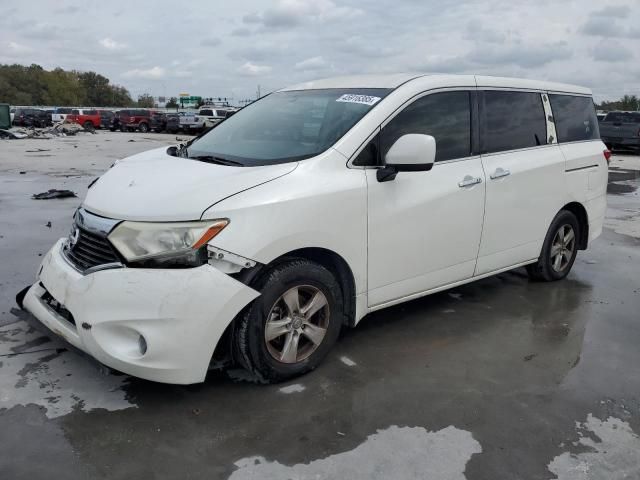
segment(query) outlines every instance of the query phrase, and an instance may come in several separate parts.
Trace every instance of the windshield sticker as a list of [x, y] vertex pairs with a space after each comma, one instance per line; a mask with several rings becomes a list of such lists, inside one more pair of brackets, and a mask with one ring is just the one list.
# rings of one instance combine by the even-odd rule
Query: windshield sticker
[[366, 95], [352, 94], [345, 94], [335, 100], [338, 102], [342, 102], [355, 103], [367, 105], [371, 106], [378, 102], [381, 98], [379, 97]]

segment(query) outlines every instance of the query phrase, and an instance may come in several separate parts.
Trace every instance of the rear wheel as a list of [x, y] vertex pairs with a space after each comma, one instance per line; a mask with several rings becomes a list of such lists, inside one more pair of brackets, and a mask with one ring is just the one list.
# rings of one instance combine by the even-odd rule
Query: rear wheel
[[343, 315], [343, 298], [339, 284], [331, 273], [321, 265], [304, 259], [297, 259], [278, 265], [265, 274], [255, 287], [262, 293], [243, 314], [238, 323], [235, 335], [236, 355], [243, 366], [251, 373], [256, 381], [271, 383], [282, 381], [305, 373], [313, 369], [321, 362], [335, 342], [340, 332]]
[[141, 122], [138, 126], [139, 131], [143, 133], [144, 133], [148, 132], [149, 128], [148, 124], [144, 122]]
[[87, 130], [93, 130], [94, 128], [94, 126], [92, 122], [90, 121], [85, 121], [83, 125], [83, 128]]
[[527, 272], [532, 279], [546, 281], [554, 281], [562, 279], [566, 277], [570, 271], [577, 255], [578, 245], [578, 240], [580, 232], [579, 224], [574, 214], [566, 210], [562, 210], [555, 217], [547, 233], [538, 262], [527, 266]]

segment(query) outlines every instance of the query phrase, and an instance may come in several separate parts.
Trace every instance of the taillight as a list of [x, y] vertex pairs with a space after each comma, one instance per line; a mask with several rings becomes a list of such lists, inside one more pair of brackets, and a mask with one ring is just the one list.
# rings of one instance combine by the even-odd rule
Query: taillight
[[608, 164], [610, 161], [610, 159], [612, 155], [612, 153], [609, 149], [605, 149], [603, 152], [603, 154]]

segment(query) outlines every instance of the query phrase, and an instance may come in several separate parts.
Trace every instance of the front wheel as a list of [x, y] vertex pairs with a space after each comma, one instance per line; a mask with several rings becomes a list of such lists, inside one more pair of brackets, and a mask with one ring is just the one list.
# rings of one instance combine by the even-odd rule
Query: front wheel
[[149, 129], [148, 124], [144, 122], [143, 122], [138, 125], [138, 127], [139, 131], [143, 133], [147, 133]]
[[538, 262], [527, 266], [527, 271], [530, 277], [535, 280], [550, 281], [555, 281], [565, 278], [571, 270], [577, 254], [580, 229], [579, 224], [574, 214], [566, 210], [562, 210], [556, 216], [552, 222], [546, 236]]
[[343, 314], [343, 298], [341, 288], [331, 272], [319, 264], [303, 259], [297, 259], [280, 264], [268, 271], [254, 287], [263, 293], [250, 306], [238, 321], [235, 337], [235, 348], [239, 361], [253, 376], [256, 381], [271, 383], [279, 382], [305, 373], [317, 367], [336, 341], [341, 329]]

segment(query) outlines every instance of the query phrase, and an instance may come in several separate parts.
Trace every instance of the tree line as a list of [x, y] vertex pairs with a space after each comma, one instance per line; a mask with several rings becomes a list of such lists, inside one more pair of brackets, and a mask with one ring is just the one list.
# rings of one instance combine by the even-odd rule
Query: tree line
[[616, 110], [629, 111], [633, 111], [640, 110], [640, 98], [635, 95], [624, 95], [621, 99], [613, 101], [604, 101], [598, 105], [596, 105], [597, 109], [605, 111], [612, 111]]
[[[93, 71], [83, 72], [75, 70], [66, 70], [59, 68], [49, 71], [36, 64], [28, 66], [15, 64], [11, 65], [0, 64], [0, 103], [8, 103], [12, 105], [82, 106], [103, 107], [110, 106], [117, 107], [138, 106], [138, 102], [133, 100], [128, 90], [122, 86], [111, 84], [109, 79]], [[140, 96], [143, 104], [147, 105], [151, 97], [146, 94]]]

